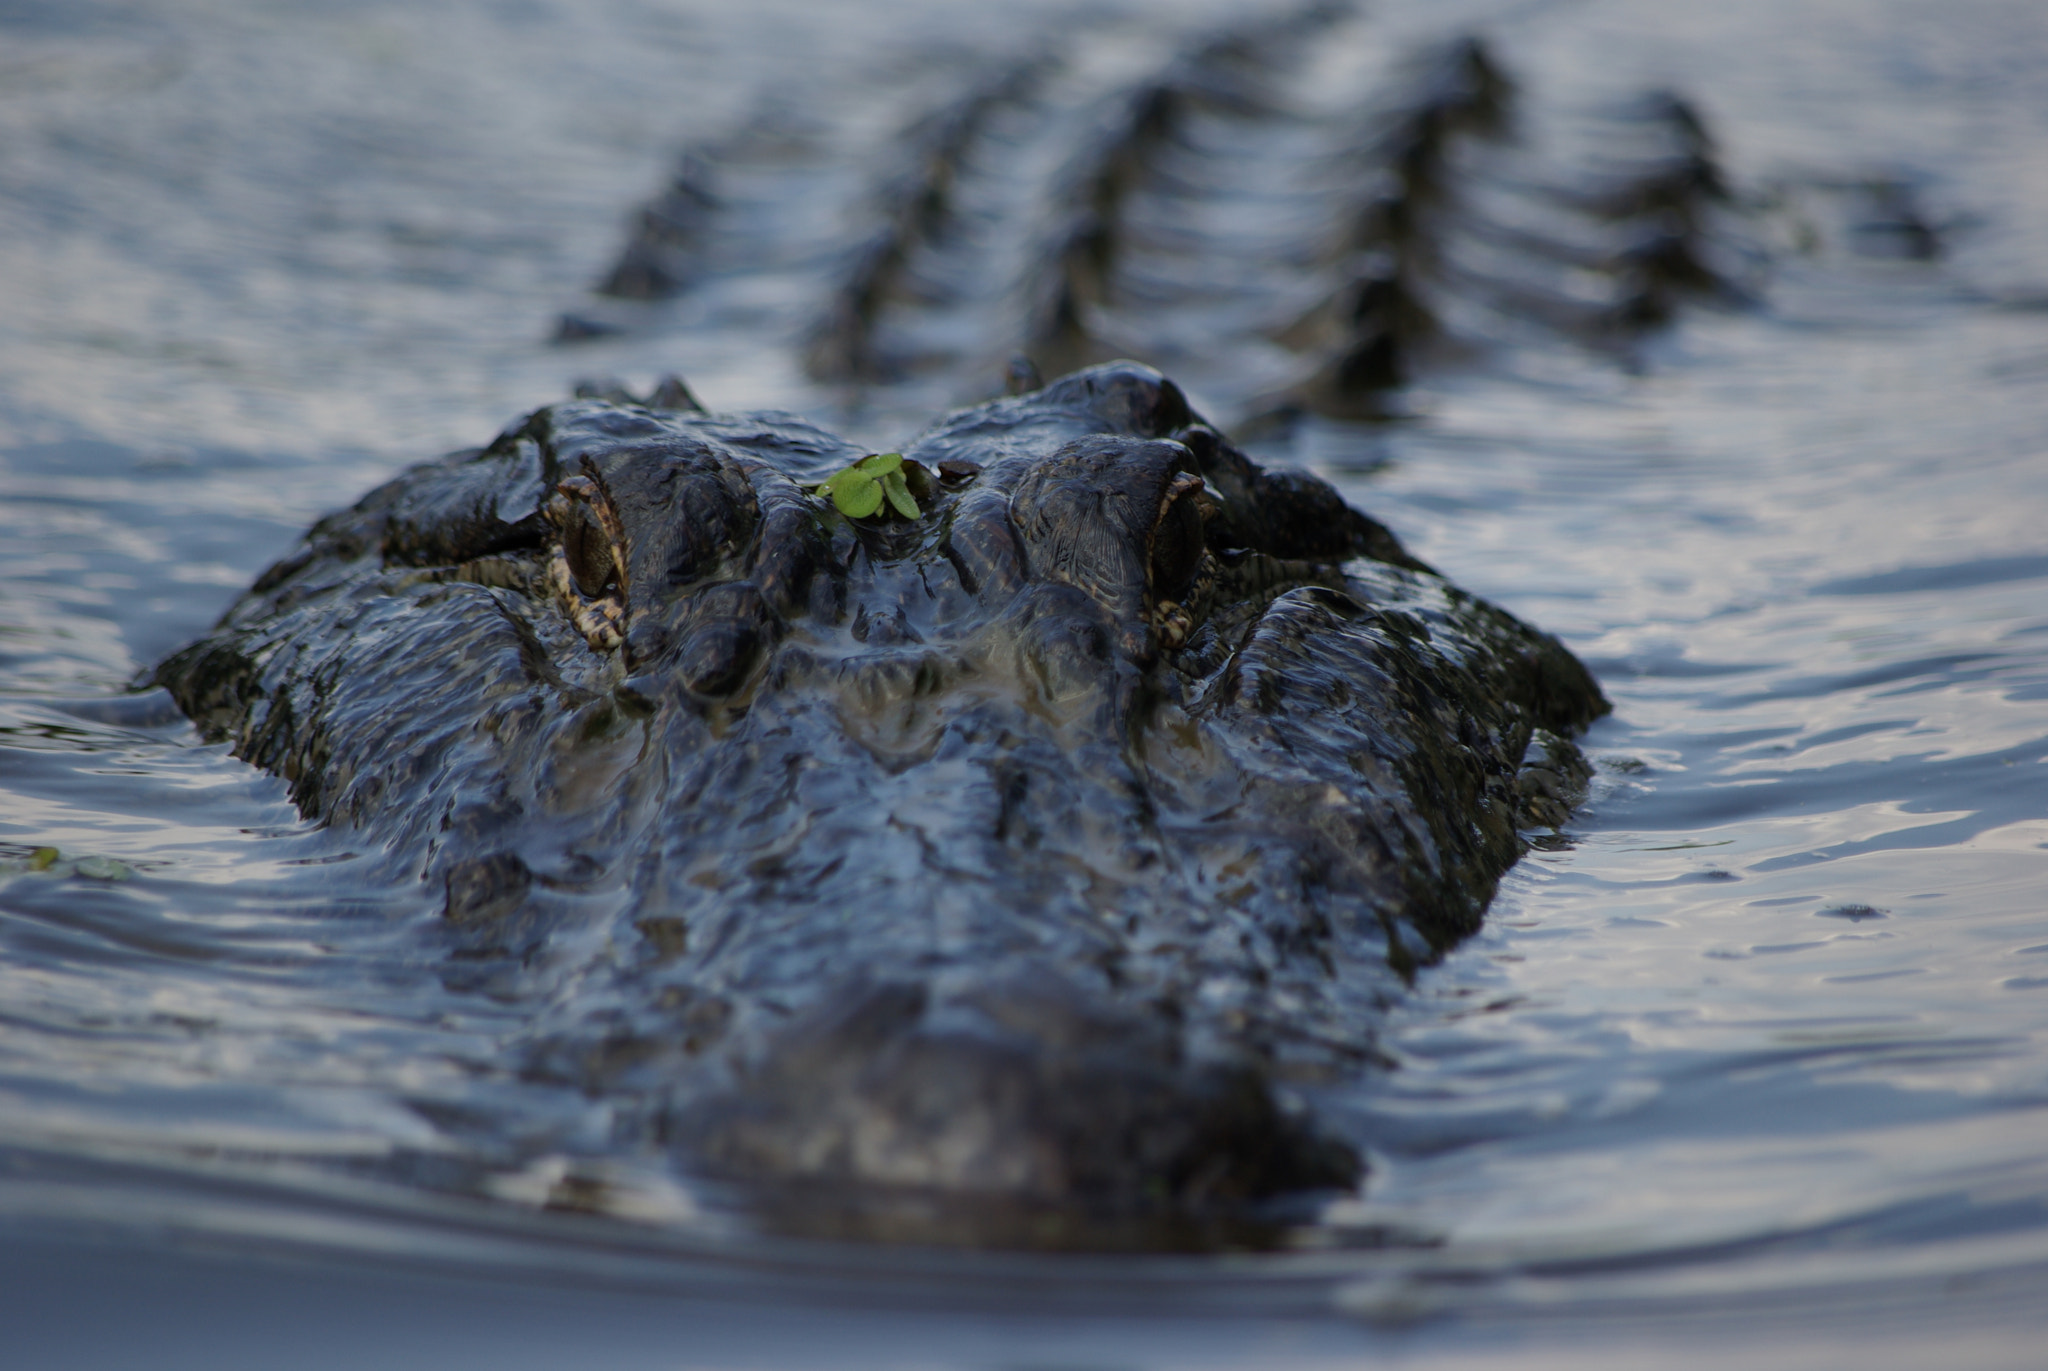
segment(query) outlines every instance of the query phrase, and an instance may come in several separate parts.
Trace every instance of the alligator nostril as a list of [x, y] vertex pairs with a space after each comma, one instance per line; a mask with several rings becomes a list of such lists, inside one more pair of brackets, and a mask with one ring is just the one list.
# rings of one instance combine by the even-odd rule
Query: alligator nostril
[[1154, 602], [1184, 600], [1197, 575], [1204, 550], [1203, 516], [1200, 505], [1200, 479], [1183, 476], [1170, 488], [1151, 537], [1148, 583]]

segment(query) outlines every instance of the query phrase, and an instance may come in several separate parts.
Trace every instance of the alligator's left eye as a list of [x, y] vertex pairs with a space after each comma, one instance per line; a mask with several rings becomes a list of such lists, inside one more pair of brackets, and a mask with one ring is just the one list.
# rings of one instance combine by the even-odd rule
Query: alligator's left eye
[[1204, 550], [1203, 516], [1201, 509], [1201, 483], [1199, 478], [1184, 475], [1176, 479], [1166, 495], [1160, 516], [1151, 534], [1148, 571], [1149, 588], [1155, 601], [1183, 601], [1195, 579]]

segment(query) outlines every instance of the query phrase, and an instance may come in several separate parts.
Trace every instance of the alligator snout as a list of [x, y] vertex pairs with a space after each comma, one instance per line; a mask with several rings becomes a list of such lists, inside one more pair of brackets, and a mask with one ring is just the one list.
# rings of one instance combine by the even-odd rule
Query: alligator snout
[[706, 1170], [758, 1182], [807, 1182], [1000, 1199], [1038, 1206], [1078, 1206], [1099, 1217], [1236, 1208], [1281, 1194], [1350, 1186], [1360, 1173], [1354, 1153], [1282, 1113], [1262, 1071], [1250, 1061], [1190, 1061], [1171, 1013], [1120, 1002], [1044, 965], [1003, 968], [997, 980], [950, 993], [918, 981], [862, 979], [838, 986], [819, 1006], [775, 1036], [733, 1090], [690, 1107], [673, 1119], [672, 1134]]

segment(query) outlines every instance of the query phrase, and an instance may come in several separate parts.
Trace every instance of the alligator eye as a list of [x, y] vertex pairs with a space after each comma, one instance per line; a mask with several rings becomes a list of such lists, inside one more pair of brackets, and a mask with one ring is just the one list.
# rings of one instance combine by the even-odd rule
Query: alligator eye
[[1203, 521], [1199, 499], [1200, 479], [1182, 475], [1169, 490], [1150, 540], [1149, 587], [1154, 601], [1183, 601], [1196, 576], [1204, 550]]
[[623, 589], [625, 572], [622, 530], [607, 490], [590, 466], [591, 474], [572, 476], [559, 483], [545, 513], [559, 533], [562, 556], [578, 593], [595, 600], [612, 590]]
[[608, 540], [587, 505], [573, 501], [562, 522], [561, 533], [564, 556], [578, 590], [587, 597], [594, 599], [603, 595], [616, 579], [615, 566]]

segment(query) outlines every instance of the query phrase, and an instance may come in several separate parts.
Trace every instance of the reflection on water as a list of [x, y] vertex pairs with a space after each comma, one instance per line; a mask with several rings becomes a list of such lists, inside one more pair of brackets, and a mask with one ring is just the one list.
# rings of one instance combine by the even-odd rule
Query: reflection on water
[[[1774, 258], [1762, 305], [1695, 313], [1628, 364], [1541, 341], [1422, 377], [1394, 426], [1307, 421], [1265, 455], [1316, 464], [1449, 576], [1567, 638], [1617, 704], [1588, 740], [1601, 776], [1569, 844], [1535, 852], [1509, 877], [1486, 929], [1421, 979], [1381, 1042], [1392, 1065], [1333, 1104], [1372, 1152], [1373, 1177], [1298, 1254], [1247, 1264], [1030, 1269], [1048, 1308], [1085, 1287], [1138, 1320], [1202, 1306], [1456, 1322], [1551, 1310], [1727, 1310], [1802, 1290], [1812, 1310], [1933, 1307], [1961, 1281], [2037, 1291], [2048, 1253], [2048, 539], [2047, 131], [2030, 96], [2048, 38], [2026, 3], [1665, 7], [1617, 1], [1564, 7], [1386, 6], [1354, 28], [1372, 61], [1477, 15], [1518, 77], [1593, 109], [1619, 92], [1668, 83], [1710, 114], [1736, 173], [1825, 229], [1856, 177], [1914, 184], [1946, 232], [1938, 259], [1857, 251], [1853, 232]], [[1012, 1267], [767, 1248], [646, 1158], [609, 1156], [603, 1103], [508, 1074], [497, 1050], [521, 1010], [443, 986], [418, 934], [434, 904], [341, 835], [307, 829], [275, 783], [201, 743], [159, 696], [117, 694], [138, 668], [196, 633], [306, 522], [405, 462], [478, 441], [587, 372], [646, 380], [674, 366], [715, 406], [789, 405], [891, 437], [953, 393], [921, 381], [845, 414], [842, 393], [803, 381], [786, 342], [818, 263], [723, 283], [579, 354], [546, 345], [675, 151], [777, 112], [813, 166], [850, 165], [941, 86], [936, 69], [1023, 46], [1067, 6], [752, 6], [743, 15], [682, 3], [283, 6], [179, 0], [154, 6], [0, 4], [0, 411], [11, 424], [0, 489], [0, 1210], [58, 1233], [104, 1221], [414, 1255], [431, 1270], [572, 1271], [599, 1286], [805, 1291], [831, 1302], [862, 1268], [903, 1308], [1007, 1288]], [[1233, 6], [1154, 5], [1088, 17], [1073, 80], [1121, 81]], [[1257, 380], [1190, 346], [1197, 404], [1239, 413]], [[825, 214], [861, 189], [852, 174], [804, 182]]]

